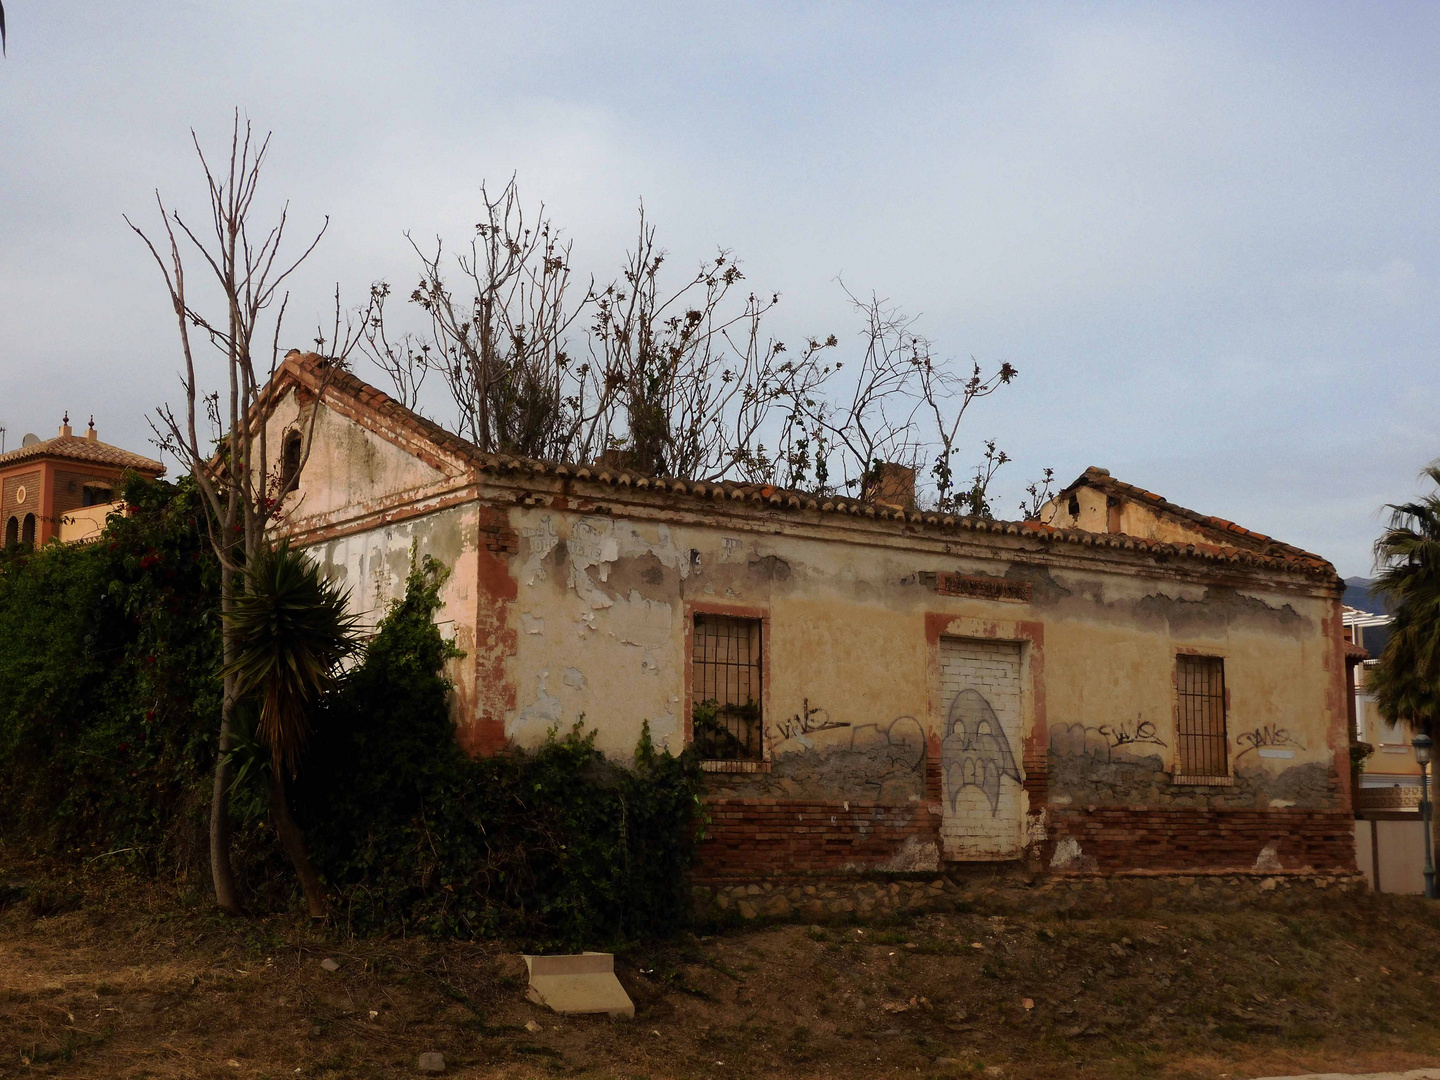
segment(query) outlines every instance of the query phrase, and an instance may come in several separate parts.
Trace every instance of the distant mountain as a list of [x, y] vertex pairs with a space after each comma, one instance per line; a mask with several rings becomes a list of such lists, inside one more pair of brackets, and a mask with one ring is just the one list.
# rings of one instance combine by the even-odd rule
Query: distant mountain
[[1384, 598], [1377, 593], [1371, 593], [1372, 579], [1355, 576], [1344, 579], [1346, 587], [1342, 603], [1351, 607], [1377, 614], [1389, 614], [1389, 608]]

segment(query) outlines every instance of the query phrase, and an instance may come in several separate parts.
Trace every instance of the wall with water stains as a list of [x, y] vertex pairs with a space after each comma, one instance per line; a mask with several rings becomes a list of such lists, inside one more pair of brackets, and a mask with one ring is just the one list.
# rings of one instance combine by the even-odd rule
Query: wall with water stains
[[[1322, 576], [1112, 547], [1053, 544], [1031, 535], [941, 529], [907, 521], [617, 486], [534, 471], [502, 475], [439, 447], [406, 446], [358, 405], [320, 409], [314, 442], [283, 528], [318, 554], [329, 573], [353, 588], [356, 606], [375, 615], [402, 585], [412, 543], [452, 569], [439, 618], [468, 655], [455, 669], [457, 737], [473, 753], [534, 744], [582, 719], [607, 754], [627, 760], [647, 722], [656, 744], [678, 751], [692, 740], [690, 643], [697, 612], [761, 619], [763, 761], [710, 765], [709, 796], [715, 816], [707, 860], [731, 873], [857, 869], [923, 870], [945, 859], [1039, 858], [1058, 869], [1106, 868], [1126, 856], [1112, 824], [1097, 832], [1100, 811], [1152, 822], [1156, 850], [1223, 851], [1227, 867], [1245, 850], [1287, 866], [1334, 856], [1331, 842], [1273, 844], [1270, 833], [1295, 820], [1333, 825], [1348, 809], [1345, 706], [1337, 583]], [[1176, 656], [1184, 652], [1224, 659], [1228, 774], [1205, 784], [1178, 783]], [[270, 420], [275, 447], [311, 407], [288, 397]], [[1209, 850], [1206, 830], [1231, 831]]]

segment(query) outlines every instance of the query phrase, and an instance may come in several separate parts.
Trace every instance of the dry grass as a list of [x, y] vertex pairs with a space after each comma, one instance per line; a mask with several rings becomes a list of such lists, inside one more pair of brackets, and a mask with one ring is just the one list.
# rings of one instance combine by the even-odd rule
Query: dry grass
[[[1330, 896], [1304, 911], [1174, 912], [1157, 909], [1074, 918], [976, 913], [933, 915], [890, 926], [779, 926], [634, 949], [620, 956], [616, 969], [638, 1006], [635, 1022], [556, 1017], [524, 1001], [523, 964], [503, 944], [341, 939], [286, 916], [234, 921], [118, 873], [34, 882], [24, 897], [4, 886], [35, 867], [0, 872], [0, 994], [0, 1077], [413, 1077], [420, 1052], [440, 1049], [455, 1076], [773, 1077], [967, 1076], [997, 1068], [1011, 1077], [1238, 1077], [1302, 1071], [1415, 1067], [1440, 1061], [1440, 1021], [1433, 1006], [1440, 977], [1440, 917], [1419, 898]], [[342, 965], [333, 975], [319, 965], [328, 956]]]

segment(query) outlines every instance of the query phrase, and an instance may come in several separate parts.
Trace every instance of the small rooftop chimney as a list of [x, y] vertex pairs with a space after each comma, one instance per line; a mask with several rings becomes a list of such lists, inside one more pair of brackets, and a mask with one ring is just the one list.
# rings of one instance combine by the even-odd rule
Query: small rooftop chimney
[[98, 441], [98, 433], [95, 426], [93, 413], [90, 417], [88, 426], [85, 437], [88, 441]]
[[915, 509], [915, 469], [896, 463], [883, 462], [877, 465], [869, 474], [863, 487], [864, 499], [877, 505], [899, 510], [910, 511]]
[[67, 410], [62, 418], [62, 423], [59, 429], [59, 437], [70, 437], [72, 433]]

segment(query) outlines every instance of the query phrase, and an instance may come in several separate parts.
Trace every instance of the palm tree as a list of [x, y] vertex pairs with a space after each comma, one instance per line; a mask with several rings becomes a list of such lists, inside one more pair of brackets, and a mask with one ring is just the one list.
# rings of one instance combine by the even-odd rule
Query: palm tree
[[[1433, 733], [1440, 729], [1440, 490], [1414, 501], [1387, 507], [1391, 512], [1388, 528], [1374, 546], [1379, 572], [1373, 587], [1388, 597], [1392, 610], [1392, 632], [1386, 646], [1367, 681], [1382, 714], [1392, 723], [1407, 722], [1412, 728]], [[1440, 461], [1422, 471], [1440, 489]]]
[[282, 541], [277, 547], [263, 546], [246, 569], [246, 587], [225, 619], [235, 640], [234, 659], [225, 672], [235, 677], [237, 697], [257, 697], [260, 711], [255, 735], [270, 752], [269, 799], [275, 827], [300, 880], [311, 917], [326, 915], [324, 890], [307, 854], [303, 833], [289, 812], [286, 780], [295, 776], [308, 738], [310, 707], [335, 684], [340, 663], [359, 648], [358, 619], [347, 612], [348, 594], [321, 577], [317, 564]]

